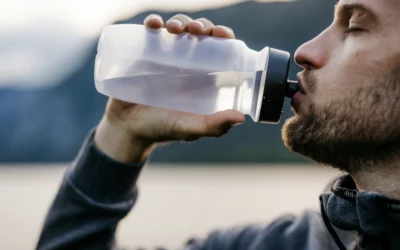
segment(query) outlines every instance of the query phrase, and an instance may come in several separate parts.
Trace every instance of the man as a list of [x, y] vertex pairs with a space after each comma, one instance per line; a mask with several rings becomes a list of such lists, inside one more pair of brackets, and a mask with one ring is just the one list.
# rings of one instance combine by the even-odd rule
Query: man
[[[295, 116], [287, 120], [282, 131], [284, 143], [291, 150], [323, 164], [331, 165], [348, 173], [333, 181], [327, 191], [321, 195], [321, 212], [308, 212], [299, 217], [283, 217], [264, 227], [251, 225], [226, 231], [214, 231], [202, 240], [190, 240], [184, 248], [193, 250], [208, 249], [297, 249], [400, 249], [400, 31], [400, 0], [340, 0], [336, 8], [333, 23], [317, 37], [300, 47], [296, 53], [295, 60], [304, 69], [298, 76], [302, 91], [291, 101]], [[90, 134], [72, 167], [67, 172], [63, 183], [48, 215], [37, 249], [113, 249], [117, 223], [130, 211], [137, 197], [136, 181], [142, 167], [154, 147], [160, 142], [179, 140], [188, 141], [207, 136], [222, 136], [233, 126], [244, 121], [244, 116], [240, 112], [229, 110], [207, 116], [197, 115], [126, 103], [110, 98], [104, 117], [96, 129]], [[234, 33], [228, 28], [214, 25], [207, 19], [192, 20], [185, 15], [177, 15], [166, 23], [167, 29], [173, 33], [186, 32], [234, 39]], [[156, 29], [164, 26], [160, 16], [152, 15], [145, 20], [146, 26]]]

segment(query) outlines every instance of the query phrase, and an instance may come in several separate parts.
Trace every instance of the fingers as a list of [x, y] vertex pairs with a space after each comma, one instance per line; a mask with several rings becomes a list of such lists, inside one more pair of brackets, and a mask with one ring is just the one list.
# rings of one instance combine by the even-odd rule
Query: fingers
[[177, 14], [167, 21], [166, 26], [167, 30], [171, 33], [175, 34], [179, 34], [183, 32], [187, 31], [187, 24], [193, 20], [189, 17], [185, 15], [181, 14]]
[[203, 125], [204, 135], [207, 136], [220, 136], [226, 133], [234, 126], [243, 123], [245, 120], [245, 116], [241, 113], [235, 110], [225, 110], [227, 111], [222, 111], [212, 115], [206, 116], [204, 117], [203, 121]]
[[156, 29], [162, 28], [164, 24], [163, 21], [162, 17], [156, 14], [152, 14], [148, 16], [147, 16], [144, 21], [144, 25], [149, 28]]
[[124, 110], [125, 110], [137, 104], [131, 103], [130, 103], [113, 98], [109, 98], [106, 108], [108, 111], [109, 112], [115, 113], [115, 111]]
[[235, 125], [243, 123], [245, 119], [244, 115], [237, 111], [233, 110], [227, 110], [211, 115], [204, 116], [200, 115], [185, 114], [176, 119], [171, 126], [171, 132], [178, 140], [191, 141], [198, 139], [202, 137], [217, 137], [221, 136], [225, 134]]
[[189, 23], [187, 28], [190, 33], [196, 35], [211, 35], [212, 29], [214, 28], [214, 24], [212, 22], [205, 18], [199, 18]]
[[217, 26], [212, 29], [212, 33], [211, 35], [215, 37], [226, 38], [231, 39], [235, 39], [235, 35], [233, 31], [233, 30], [228, 27], [219, 25], [220, 26]]
[[[232, 29], [228, 27], [220, 25], [216, 26], [210, 21], [205, 18], [201, 18], [194, 20], [188, 16], [182, 14], [178, 14], [170, 18], [166, 23], [166, 29], [171, 33], [176, 34], [180, 34], [184, 32], [188, 32], [194, 35], [209, 35], [222, 38], [235, 39], [235, 35]], [[164, 24], [162, 17], [156, 14], [151, 14], [144, 20], [144, 24], [149, 28], [156, 29], [162, 28]]]

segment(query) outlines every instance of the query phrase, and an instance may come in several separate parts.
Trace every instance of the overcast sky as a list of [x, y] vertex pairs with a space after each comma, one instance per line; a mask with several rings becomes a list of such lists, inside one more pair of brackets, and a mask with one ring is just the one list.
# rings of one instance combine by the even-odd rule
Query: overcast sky
[[[246, 0], [0, 0], [0, 7], [0, 63], [0, 87], [32, 87], [52, 85], [58, 83], [81, 65], [82, 60], [87, 54], [88, 47], [101, 32], [104, 26], [118, 20], [131, 17], [136, 14], [148, 10], [181, 11], [197, 11], [203, 9], [219, 7], [231, 5]], [[281, 1], [291, 1], [289, 0], [258, 0], [262, 2]]]

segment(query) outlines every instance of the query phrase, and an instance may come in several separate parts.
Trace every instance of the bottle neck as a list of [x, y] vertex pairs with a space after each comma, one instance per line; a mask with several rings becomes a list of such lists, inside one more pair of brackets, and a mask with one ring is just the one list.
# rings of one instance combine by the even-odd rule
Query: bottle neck
[[241, 74], [247, 78], [240, 79], [241, 83], [240, 97], [238, 101], [238, 108], [242, 113], [247, 114], [256, 122], [258, 121], [260, 114], [261, 105], [262, 101], [262, 94], [264, 90], [266, 71], [268, 66], [269, 54], [269, 47], [265, 47], [263, 50], [259, 51], [254, 50], [247, 48], [243, 50], [241, 67], [240, 71], [245, 73]]
[[264, 49], [260, 51], [256, 51], [248, 48], [244, 50], [241, 62], [240, 70], [238, 71], [247, 72], [266, 71], [269, 55], [269, 49], [270, 48], [266, 47]]
[[253, 121], [257, 122], [259, 114], [260, 107], [259, 103], [260, 95], [262, 98], [263, 88], [264, 85], [262, 80], [265, 74], [263, 71], [258, 71], [256, 72], [251, 72], [239, 73], [240, 75], [239, 80], [241, 84], [238, 90], [238, 94], [236, 102], [236, 109], [245, 114], [250, 116], [253, 120]]

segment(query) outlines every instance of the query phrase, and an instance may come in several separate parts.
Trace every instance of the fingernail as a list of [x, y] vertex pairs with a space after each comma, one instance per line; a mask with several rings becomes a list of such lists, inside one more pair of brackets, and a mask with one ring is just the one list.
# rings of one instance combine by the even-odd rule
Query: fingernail
[[220, 26], [223, 28], [228, 32], [232, 34], [233, 34], [233, 30], [231, 28], [224, 26]]
[[159, 19], [159, 16], [154, 14], [152, 15], [150, 15], [147, 20], [150, 21], [148, 20]]
[[237, 126], [243, 124], [241, 123], [232, 123], [231, 125], [232, 127]]
[[181, 28], [183, 27], [183, 22], [181, 20], [177, 19], [174, 19], [169, 22], [172, 23], [176, 25]]
[[201, 28], [201, 29], [205, 28], [205, 24], [203, 22], [196, 20], [192, 22], [194, 22], [194, 23], [198, 24]]
[[231, 122], [227, 123], [227, 125], [232, 126], [232, 127], [235, 126], [241, 125], [243, 122]]

